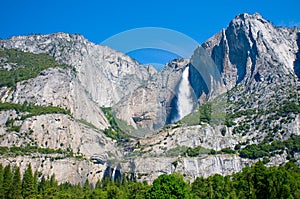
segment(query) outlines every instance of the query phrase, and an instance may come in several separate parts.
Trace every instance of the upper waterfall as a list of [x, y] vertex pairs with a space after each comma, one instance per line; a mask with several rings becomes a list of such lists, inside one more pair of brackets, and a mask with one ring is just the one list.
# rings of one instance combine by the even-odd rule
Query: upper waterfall
[[173, 118], [172, 122], [175, 122], [181, 119], [193, 111], [194, 106], [194, 102], [193, 97], [194, 97], [194, 93], [189, 81], [189, 67], [186, 67], [183, 72], [182, 75], [178, 88], [177, 97], [177, 115]]

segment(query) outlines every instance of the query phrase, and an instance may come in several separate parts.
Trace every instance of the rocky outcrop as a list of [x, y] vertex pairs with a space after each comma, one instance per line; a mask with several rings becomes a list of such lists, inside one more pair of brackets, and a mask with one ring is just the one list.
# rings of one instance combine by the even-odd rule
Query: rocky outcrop
[[134, 151], [145, 152], [156, 156], [159, 155], [166, 155], [171, 150], [179, 147], [189, 147], [194, 148], [198, 146], [201, 146], [208, 149], [221, 150], [221, 149], [231, 147], [244, 140], [237, 135], [233, 135], [229, 132], [223, 136], [220, 131], [219, 127], [215, 127], [208, 125], [194, 125], [196, 126], [170, 127], [169, 129], [167, 128], [159, 133], [150, 137], [142, 138], [138, 140], [139, 148]]
[[108, 47], [97, 45], [86, 40], [83, 36], [75, 34], [55, 33], [56, 34], [42, 35], [20, 36], [13, 37], [8, 40], [0, 40], [0, 48], [16, 48], [24, 51], [36, 53], [47, 53], [54, 57], [59, 61], [75, 67], [77, 72], [76, 77], [79, 81], [81, 85], [87, 92], [90, 97], [94, 101], [100, 106], [112, 106], [125, 96], [129, 94], [149, 79], [149, 78], [155, 71], [152, 66], [144, 67], [142, 66], [127, 56], [119, 52], [113, 50]]
[[[250, 161], [236, 156], [228, 155], [217, 155], [215, 156], [205, 156], [194, 158], [178, 157], [180, 158], [160, 157], [138, 157], [130, 164], [135, 166], [134, 167], [135, 174], [138, 180], [143, 181], [147, 180], [151, 182], [156, 179], [159, 175], [166, 174], [170, 174], [174, 172], [179, 172], [185, 174], [185, 178], [190, 181], [194, 181], [196, 177], [204, 176], [205, 177], [216, 174], [227, 175], [240, 171], [243, 167], [248, 166], [254, 163], [256, 161]], [[123, 165], [125, 168], [130, 165]]]
[[258, 81], [267, 80], [268, 76], [273, 75], [266, 69], [270, 67], [278, 67], [284, 74], [294, 74], [294, 62], [298, 51], [297, 40], [297, 35], [300, 30], [296, 28], [292, 29], [275, 27], [269, 21], [265, 20], [262, 16], [257, 13], [252, 15], [246, 13], [237, 16], [234, 20], [231, 21], [228, 27], [205, 42], [202, 46], [210, 55], [219, 69], [225, 84], [229, 90], [237, 84], [243, 82], [250, 84]]
[[18, 115], [13, 111], [1, 112], [0, 128], [2, 132], [0, 142], [1, 146], [19, 146], [24, 147], [28, 145], [33, 145], [42, 148], [69, 150], [75, 154], [82, 155], [88, 158], [95, 154], [110, 154], [110, 158], [116, 158], [121, 155], [111, 139], [106, 137], [103, 133], [84, 124], [67, 115], [59, 114], [51, 114], [36, 116], [28, 118], [23, 121], [16, 121], [20, 126], [19, 132], [8, 132], [5, 126], [5, 124], [9, 118], [13, 118], [14, 115]]
[[43, 72], [37, 77], [30, 80], [17, 83], [16, 88], [12, 90], [11, 88], [5, 87], [1, 88], [0, 91], [2, 96], [1, 101], [4, 102], [10, 102], [22, 104], [25, 102], [30, 103], [37, 105], [44, 106], [54, 106], [61, 107], [67, 110], [70, 110], [72, 115], [77, 119], [87, 121], [95, 126], [100, 129], [104, 129], [108, 127], [108, 123], [98, 104], [94, 102], [86, 91], [82, 86], [70, 69], [63, 69], [57, 68], [55, 69], [49, 69]]

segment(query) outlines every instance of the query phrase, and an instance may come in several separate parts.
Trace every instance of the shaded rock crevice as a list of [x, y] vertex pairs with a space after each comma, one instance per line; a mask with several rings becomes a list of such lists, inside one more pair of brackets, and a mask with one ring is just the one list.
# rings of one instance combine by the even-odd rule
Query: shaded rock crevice
[[296, 58], [294, 62], [294, 71], [298, 78], [300, 78], [300, 32], [298, 33], [297, 34], [297, 40], [298, 52], [296, 54]]

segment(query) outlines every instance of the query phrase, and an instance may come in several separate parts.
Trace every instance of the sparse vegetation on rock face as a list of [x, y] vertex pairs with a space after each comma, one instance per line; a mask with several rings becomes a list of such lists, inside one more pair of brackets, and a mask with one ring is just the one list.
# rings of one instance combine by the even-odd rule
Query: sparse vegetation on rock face
[[102, 107], [101, 109], [106, 117], [110, 125], [110, 127], [109, 127], [103, 131], [104, 134], [109, 137], [116, 140], [120, 140], [128, 138], [130, 136], [126, 135], [126, 134], [123, 129], [121, 129], [116, 121], [116, 119], [113, 115], [112, 112], [112, 108], [110, 107]]
[[[197, 49], [191, 59], [178, 59], [168, 63], [163, 71], [157, 72], [150, 67], [144, 67], [127, 56], [108, 48], [91, 43], [79, 35], [71, 35], [63, 33], [17, 37], [0, 41], [0, 162], [7, 164], [12, 161], [21, 166], [21, 171], [25, 170], [26, 162], [32, 162], [32, 168], [49, 177], [54, 172], [58, 182], [85, 183], [84, 193], [93, 194], [100, 193], [122, 197], [126, 194], [121, 188], [108, 183], [106, 188], [89, 190], [89, 183], [96, 184], [98, 179], [109, 178], [124, 175], [142, 181], [156, 182], [160, 187], [166, 184], [176, 188], [179, 197], [185, 197], [186, 184], [176, 175], [157, 177], [163, 173], [169, 174], [176, 172], [184, 173], [184, 178], [197, 182], [192, 187], [198, 197], [214, 197], [211, 187], [221, 193], [235, 190], [234, 195], [228, 197], [250, 197], [249, 194], [260, 195], [260, 187], [250, 186], [251, 192], [244, 191], [249, 188], [235, 183], [252, 173], [247, 169], [229, 179], [218, 175], [206, 179], [197, 177], [202, 176], [207, 177], [216, 174], [229, 175], [259, 161], [269, 166], [280, 165], [290, 161], [300, 165], [299, 135], [300, 101], [299, 95], [300, 81], [295, 71], [294, 62], [299, 49], [299, 29], [277, 28], [257, 14], [252, 15], [244, 14], [236, 17], [227, 28], [214, 36]], [[199, 104], [193, 112], [174, 124], [170, 124], [170, 116], [174, 108], [182, 72], [187, 67], [193, 68], [189, 72], [198, 73], [190, 76], [191, 85], [199, 99], [192, 99]], [[200, 51], [207, 54], [216, 65], [222, 81], [215, 79], [210, 75], [206, 81], [192, 64], [198, 59], [202, 59]], [[156, 197], [158, 193], [145, 184], [130, 184], [150, 197]], [[225, 182], [232, 185], [224, 190], [217, 186]], [[259, 164], [249, 169], [268, 170]], [[199, 186], [207, 183], [211, 186], [199, 191]], [[69, 184], [65, 184], [71, 190], [76, 189]], [[174, 179], [183, 183], [174, 184]], [[204, 83], [211, 82], [211, 86]]]
[[15, 87], [17, 82], [23, 81], [37, 76], [44, 70], [57, 67], [64, 68], [70, 68], [76, 71], [76, 69], [66, 64], [58, 63], [54, 58], [49, 55], [45, 53], [40, 54], [36, 54], [29, 52], [24, 52], [20, 50], [16, 49], [0, 49], [0, 61], [1, 65], [0, 70], [0, 87], [4, 86]]

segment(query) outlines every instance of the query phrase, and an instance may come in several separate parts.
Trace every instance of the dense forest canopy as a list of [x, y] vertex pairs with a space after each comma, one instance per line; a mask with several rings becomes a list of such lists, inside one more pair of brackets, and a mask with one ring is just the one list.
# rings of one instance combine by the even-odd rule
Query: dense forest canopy
[[112, 180], [108, 179], [99, 180], [95, 185], [90, 184], [87, 179], [84, 184], [73, 185], [67, 182], [58, 185], [54, 175], [48, 178], [37, 172], [33, 173], [31, 165], [29, 164], [22, 177], [19, 167], [7, 165], [4, 168], [0, 163], [0, 198], [72, 198], [105, 198], [110, 199], [114, 198], [119, 199], [133, 198], [140, 199], [147, 198], [151, 199], [190, 198], [240, 198], [259, 198], [263, 199], [274, 198], [300, 198], [300, 169], [294, 162], [287, 162], [284, 166], [274, 167], [267, 167], [260, 161], [250, 167], [245, 167], [242, 171], [229, 176], [224, 176], [216, 174], [207, 178], [199, 177], [195, 179], [192, 183], [185, 181], [182, 175], [178, 173], [174, 173], [169, 175], [164, 174], [155, 179], [152, 185], [135, 181], [130, 181], [125, 178]]

